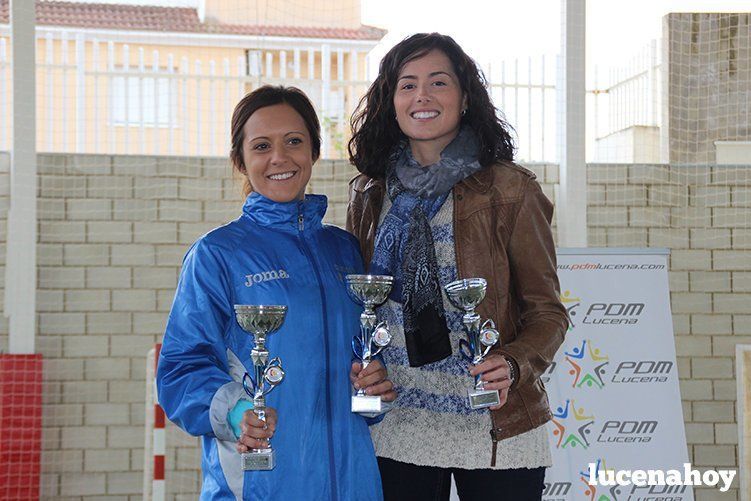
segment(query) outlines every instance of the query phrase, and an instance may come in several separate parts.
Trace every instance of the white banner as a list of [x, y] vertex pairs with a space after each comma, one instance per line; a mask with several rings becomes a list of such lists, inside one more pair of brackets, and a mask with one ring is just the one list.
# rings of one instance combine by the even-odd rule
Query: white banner
[[552, 366], [542, 378], [547, 388], [554, 417], [549, 427], [554, 466], [547, 471], [543, 501], [636, 501], [660, 499], [675, 501], [693, 501], [691, 486], [676, 485], [638, 486], [592, 486], [588, 484], [591, 462], [601, 470], [677, 470], [683, 473], [688, 458], [675, 352], [668, 280], [667, 251], [656, 249], [559, 249], [558, 254], [558, 274], [561, 284], [561, 298], [573, 322]]

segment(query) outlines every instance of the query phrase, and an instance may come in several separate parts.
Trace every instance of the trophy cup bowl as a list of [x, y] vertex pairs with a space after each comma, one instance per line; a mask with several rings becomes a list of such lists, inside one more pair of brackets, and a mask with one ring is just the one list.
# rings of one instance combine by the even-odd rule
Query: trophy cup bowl
[[[482, 362], [492, 346], [498, 342], [500, 336], [492, 320], [487, 320], [480, 326], [481, 317], [474, 310], [484, 299], [487, 287], [487, 280], [480, 278], [470, 278], [457, 280], [446, 285], [444, 289], [450, 302], [457, 308], [465, 312], [462, 320], [468, 340], [460, 340], [460, 352], [466, 360], [475, 365]], [[474, 409], [481, 409], [500, 404], [500, 393], [496, 390], [486, 390], [478, 374], [475, 378], [475, 386], [467, 390], [470, 407]], [[464, 349], [470, 352], [465, 353]]]
[[[254, 379], [247, 372], [243, 378], [243, 387], [248, 395], [253, 399], [254, 411], [261, 421], [266, 421], [266, 409], [265, 396], [283, 381], [285, 374], [278, 357], [269, 360], [269, 353], [265, 345], [266, 338], [280, 328], [284, 321], [288, 306], [278, 305], [233, 305], [237, 322], [243, 330], [253, 336], [254, 344], [251, 354], [251, 359], [254, 366]], [[248, 452], [241, 454], [242, 470], [272, 470], [275, 465], [274, 452], [270, 445], [266, 448], [258, 449], [252, 449]], [[252, 382], [252, 392], [248, 387], [246, 379]]]
[[448, 298], [454, 306], [468, 313], [473, 311], [481, 303], [485, 296], [487, 285], [486, 280], [481, 278], [471, 278], [469, 279], [461, 279], [447, 284], [444, 288]]
[[369, 310], [384, 303], [390, 293], [393, 283], [393, 277], [385, 275], [374, 275], [350, 274], [345, 277], [347, 284], [347, 289], [350, 296], [355, 302], [364, 306]]
[[[393, 276], [382, 275], [348, 274], [345, 278], [349, 295], [354, 302], [363, 306], [365, 311], [360, 315], [361, 331], [353, 340], [353, 353], [362, 362], [363, 370], [373, 358], [391, 343], [391, 335], [385, 323], [376, 324], [377, 320], [374, 309], [385, 302], [393, 287]], [[374, 417], [390, 409], [389, 405], [381, 401], [380, 396], [368, 396], [361, 387], [351, 398], [351, 411], [367, 417]]]
[[274, 332], [279, 329], [284, 321], [287, 310], [287, 306], [279, 305], [234, 305], [237, 320], [242, 329], [255, 335], [266, 335]]

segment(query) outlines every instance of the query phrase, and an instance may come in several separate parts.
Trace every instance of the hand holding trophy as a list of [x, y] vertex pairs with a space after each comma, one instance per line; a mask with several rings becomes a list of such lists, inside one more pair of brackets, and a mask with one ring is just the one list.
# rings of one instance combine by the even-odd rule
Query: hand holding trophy
[[[285, 374], [278, 356], [269, 361], [269, 353], [265, 345], [268, 336], [279, 329], [284, 321], [288, 306], [266, 305], [235, 305], [236, 320], [242, 329], [254, 337], [254, 346], [251, 352], [251, 359], [254, 365], [254, 377], [245, 372], [242, 383], [246, 393], [252, 398], [254, 406], [253, 411], [261, 421], [266, 421], [266, 409], [265, 396], [283, 381]], [[269, 447], [261, 449], [252, 449], [242, 455], [242, 470], [272, 470], [275, 465], [273, 448]]]
[[[355, 336], [352, 341], [353, 354], [362, 362], [362, 369], [366, 368], [374, 356], [378, 355], [391, 341], [391, 335], [385, 322], [378, 323], [374, 309], [385, 302], [391, 290], [393, 282], [393, 277], [384, 275], [366, 275], [350, 274], [345, 277], [349, 296], [357, 303], [365, 307], [360, 317], [361, 329], [360, 334]], [[361, 387], [351, 399], [352, 411], [368, 417], [372, 417], [390, 410], [390, 404], [382, 401], [380, 396], [368, 396]]]
[[[483, 361], [491, 348], [498, 342], [500, 335], [493, 322], [490, 318], [480, 325], [481, 317], [474, 310], [484, 299], [487, 286], [487, 281], [479, 277], [454, 281], [444, 287], [449, 300], [457, 308], [465, 312], [462, 318], [467, 338], [459, 340], [459, 350], [463, 357], [469, 362], [476, 365]], [[477, 374], [474, 387], [468, 390], [469, 405], [474, 409], [482, 409], [500, 404], [500, 396], [498, 390], [485, 390], [484, 383]]]

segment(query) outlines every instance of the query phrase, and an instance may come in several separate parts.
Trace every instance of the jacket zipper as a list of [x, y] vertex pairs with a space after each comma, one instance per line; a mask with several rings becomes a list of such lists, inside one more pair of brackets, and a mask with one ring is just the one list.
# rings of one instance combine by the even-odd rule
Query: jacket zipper
[[329, 462], [329, 472], [331, 480], [331, 500], [338, 500], [338, 488], [336, 478], [336, 471], [334, 463], [333, 438], [333, 432], [331, 426], [332, 421], [331, 416], [331, 389], [329, 380], [330, 368], [329, 362], [330, 356], [329, 340], [327, 335], [328, 331], [328, 325], [326, 313], [326, 299], [325, 292], [319, 270], [309, 248], [303, 233], [304, 227], [303, 202], [300, 202], [298, 206], [298, 236], [303, 250], [314, 271], [318, 285], [321, 300], [325, 355], [325, 370], [326, 378], [325, 382], [327, 435]]
[[[501, 430], [499, 429], [493, 428], [490, 432], [492, 443], [492, 447], [490, 467], [493, 468], [496, 464], [497, 450], [497, 446], [499, 441], [497, 433]], [[491, 418], [493, 425], [495, 420]]]

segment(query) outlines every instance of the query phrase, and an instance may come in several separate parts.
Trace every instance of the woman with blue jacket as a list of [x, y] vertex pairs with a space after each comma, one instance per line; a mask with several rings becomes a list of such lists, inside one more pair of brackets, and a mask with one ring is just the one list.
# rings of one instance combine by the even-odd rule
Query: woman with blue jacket
[[[246, 199], [241, 217], [200, 237], [185, 256], [173, 306], [168, 321], [157, 373], [159, 401], [169, 418], [190, 434], [203, 438], [203, 481], [201, 499], [374, 500], [382, 497], [379, 475], [366, 419], [350, 410], [351, 383], [388, 402], [396, 398], [381, 362], [372, 363], [364, 370], [352, 363], [351, 338], [359, 329], [359, 308], [347, 295], [343, 276], [364, 271], [356, 240], [342, 229], [321, 224], [328, 202], [323, 195], [305, 195], [305, 190], [320, 149], [320, 127], [310, 101], [298, 89], [265, 86], [244, 97], [233, 112], [231, 161], [245, 178]], [[289, 307], [283, 325], [266, 341], [270, 354], [282, 359], [286, 374], [284, 382], [267, 397], [267, 422], [258, 419], [241, 383], [244, 374], [252, 371], [252, 337], [241, 329], [234, 317], [234, 304], [277, 304]], [[240, 453], [267, 446], [272, 434], [276, 466], [270, 471], [242, 471]]]

